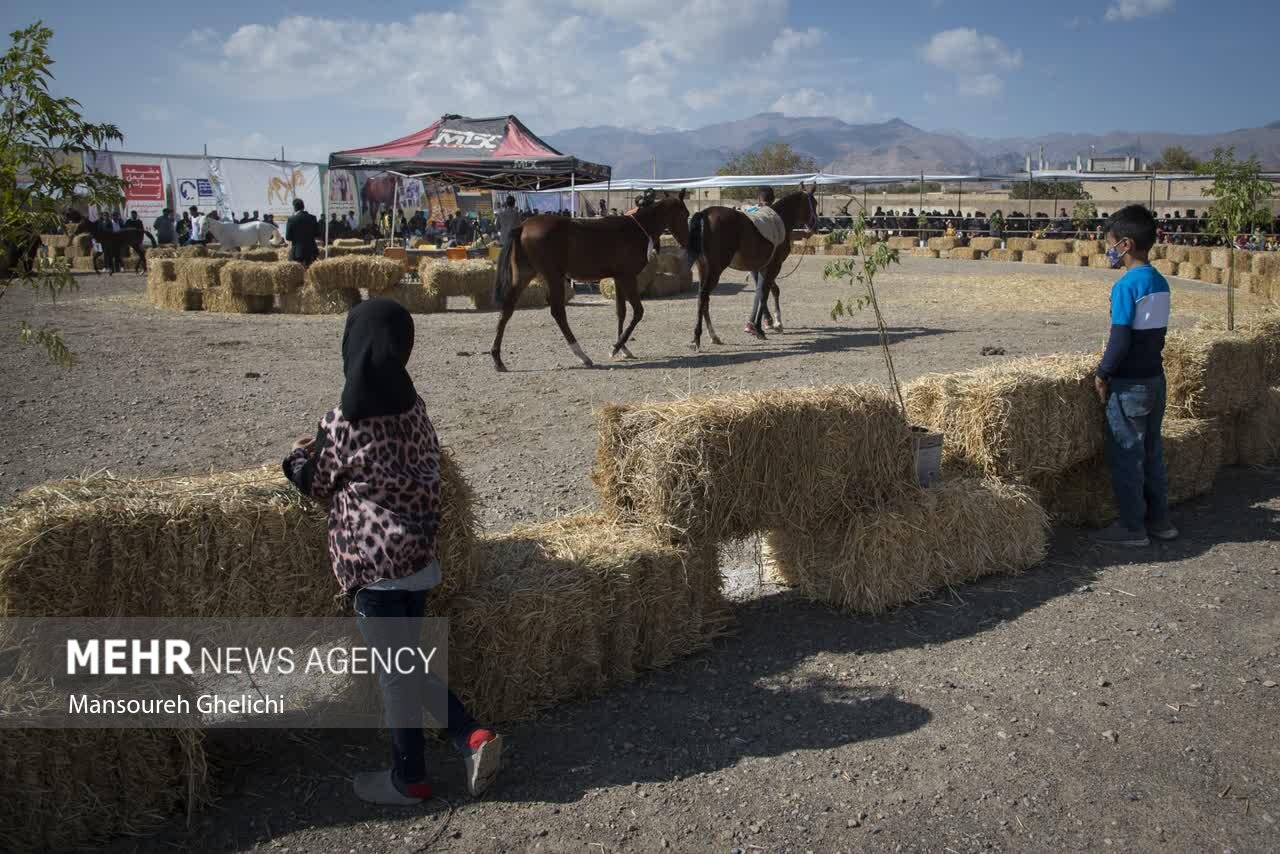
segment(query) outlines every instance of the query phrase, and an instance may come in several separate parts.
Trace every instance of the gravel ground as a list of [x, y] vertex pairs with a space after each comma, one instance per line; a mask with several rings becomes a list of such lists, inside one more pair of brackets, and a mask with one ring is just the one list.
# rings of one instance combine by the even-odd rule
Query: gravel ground
[[[734, 632], [707, 652], [590, 702], [566, 706], [510, 730], [510, 762], [500, 784], [484, 802], [467, 799], [456, 759], [433, 752], [437, 800], [406, 812], [365, 807], [349, 796], [349, 775], [381, 764], [385, 746], [376, 732], [213, 733], [217, 802], [188, 828], [179, 820], [154, 837], [117, 842], [116, 850], [463, 851], [1272, 851], [1279, 847], [1280, 616], [1279, 482], [1274, 471], [1229, 470], [1213, 494], [1178, 508], [1184, 539], [1135, 554], [1098, 550], [1075, 532], [1060, 531], [1047, 564], [1022, 576], [968, 586], [880, 619], [845, 617], [756, 581], [742, 553], [727, 554], [737, 605]], [[341, 317], [239, 316], [167, 313], [144, 305], [140, 276], [83, 277], [80, 292], [52, 307], [17, 292], [5, 297], [5, 318], [57, 323], [82, 363], [67, 373], [7, 336], [0, 345], [0, 381], [10, 418], [0, 443], [0, 500], [45, 479], [104, 468], [120, 474], [164, 474], [274, 462], [337, 399]], [[751, 298], [739, 282], [724, 286], [712, 304], [725, 345], [690, 355], [693, 300], [651, 301], [632, 348], [640, 361], [579, 368], [544, 310], [521, 310], [508, 330], [508, 376], [493, 373], [487, 356], [495, 315], [461, 310], [421, 317], [412, 371], [445, 441], [454, 448], [483, 502], [482, 520], [492, 528], [551, 516], [592, 502], [587, 474], [595, 449], [592, 408], [609, 401], [819, 382], [880, 380], [885, 376], [868, 316], [835, 324], [828, 315], [837, 290], [821, 281], [822, 259], [806, 259], [782, 286], [787, 332], [758, 344], [739, 331]], [[1108, 275], [1104, 271], [908, 259], [881, 287], [900, 377], [983, 364], [983, 346], [1011, 356], [1098, 348], [1105, 334]], [[578, 297], [569, 317], [589, 353], [603, 359], [613, 335], [614, 312], [599, 298]], [[1182, 325], [1223, 302], [1220, 288], [1175, 281], [1175, 316]]]

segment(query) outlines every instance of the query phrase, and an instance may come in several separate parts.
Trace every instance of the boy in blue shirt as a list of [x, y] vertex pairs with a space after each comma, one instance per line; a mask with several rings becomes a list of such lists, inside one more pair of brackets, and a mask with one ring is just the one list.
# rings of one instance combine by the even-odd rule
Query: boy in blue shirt
[[1106, 411], [1107, 452], [1120, 521], [1094, 535], [1095, 540], [1112, 545], [1149, 546], [1150, 537], [1172, 541], [1179, 533], [1169, 520], [1167, 486], [1161, 431], [1166, 404], [1166, 386], [1161, 357], [1170, 313], [1170, 289], [1164, 277], [1148, 263], [1148, 254], [1156, 239], [1156, 219], [1141, 205], [1130, 205], [1114, 213], [1107, 222], [1107, 256], [1113, 269], [1123, 267], [1127, 270], [1111, 290], [1111, 324], [1108, 342], [1095, 378], [1096, 389]]

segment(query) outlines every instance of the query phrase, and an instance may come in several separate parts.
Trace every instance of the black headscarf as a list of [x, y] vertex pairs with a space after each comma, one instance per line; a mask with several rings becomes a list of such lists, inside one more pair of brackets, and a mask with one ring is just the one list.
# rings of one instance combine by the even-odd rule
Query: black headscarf
[[390, 299], [374, 298], [361, 303], [350, 310], [347, 317], [342, 346], [345, 383], [341, 399], [342, 415], [349, 421], [356, 421], [363, 418], [403, 413], [413, 408], [418, 396], [406, 369], [414, 341], [414, 325], [410, 313], [400, 304]]

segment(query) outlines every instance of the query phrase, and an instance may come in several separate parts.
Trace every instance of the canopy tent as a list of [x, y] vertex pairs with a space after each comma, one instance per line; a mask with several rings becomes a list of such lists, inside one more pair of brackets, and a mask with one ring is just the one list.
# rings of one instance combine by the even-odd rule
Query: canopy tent
[[472, 118], [449, 114], [417, 133], [379, 145], [331, 153], [328, 168], [384, 171], [412, 178], [428, 178], [472, 188], [531, 191], [567, 188], [578, 183], [607, 181], [611, 174], [610, 167], [584, 161], [561, 153], [534, 134], [515, 116]]

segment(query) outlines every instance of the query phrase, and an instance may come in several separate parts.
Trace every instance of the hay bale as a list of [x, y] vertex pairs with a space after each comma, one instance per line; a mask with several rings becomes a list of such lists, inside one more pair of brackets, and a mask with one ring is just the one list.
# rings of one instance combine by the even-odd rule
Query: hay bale
[[1208, 247], [1192, 246], [1194, 247], [1186, 247], [1186, 259], [1188, 263], [1198, 266], [1210, 265], [1212, 249]]
[[1181, 278], [1190, 279], [1195, 279], [1199, 277], [1201, 266], [1191, 262], [1181, 262], [1177, 264], [1174, 275]]
[[[1167, 254], [1168, 245], [1157, 243], [1149, 250], [1148, 257], [1148, 261], [1153, 261], [1166, 258]], [[1105, 245], [1101, 251], [1105, 253]]]
[[1081, 267], [1086, 266], [1089, 258], [1075, 253], [1067, 252], [1058, 255], [1055, 260], [1056, 264], [1064, 266], [1077, 267]]
[[1182, 263], [1189, 261], [1188, 252], [1188, 247], [1179, 245], [1168, 245], [1165, 251], [1164, 259], [1174, 263]]
[[403, 282], [379, 295], [397, 301], [409, 311], [416, 314], [431, 313], [439, 313], [447, 310], [447, 297], [426, 290], [420, 282]]
[[927, 244], [927, 248], [940, 251], [955, 249], [960, 243], [955, 237], [933, 237], [928, 239]]
[[1072, 251], [1074, 241], [1067, 239], [1037, 239], [1035, 245], [1036, 250], [1051, 254], [1059, 254]]
[[175, 263], [175, 272], [176, 280], [190, 289], [197, 290], [212, 290], [218, 287], [221, 268], [229, 262], [225, 259], [180, 257]]
[[1199, 273], [1198, 277], [1200, 281], [1213, 284], [1221, 284], [1225, 275], [1225, 271], [1212, 266], [1204, 266], [1199, 269]]
[[483, 536], [476, 545], [478, 575], [443, 611], [450, 621], [450, 685], [481, 719], [499, 721], [524, 718], [559, 702], [588, 696], [702, 648], [723, 631], [728, 616], [721, 594], [715, 546], [675, 544], [647, 529], [616, 523], [600, 513], [581, 513], [536, 526], [520, 526], [508, 534]]
[[144, 254], [149, 264], [155, 260], [160, 259], [171, 259], [180, 257], [178, 246], [167, 246], [149, 247], [144, 249]]
[[[329, 565], [327, 541], [327, 507], [302, 496], [274, 466], [247, 471], [154, 479], [121, 479], [106, 475], [51, 482], [23, 493], [0, 512], [0, 616], [54, 616], [77, 617], [144, 616], [239, 617], [337, 616], [343, 611]], [[449, 596], [474, 576], [473, 545], [476, 527], [471, 490], [447, 450], [441, 461], [444, 501], [437, 550], [445, 574], [439, 595]]]
[[[1263, 392], [1255, 406], [1241, 413], [1234, 419], [1230, 433], [1235, 442], [1232, 462], [1242, 465], [1255, 466], [1270, 466], [1280, 460], [1280, 388], [1269, 388]], [[1224, 430], [1224, 443], [1228, 434]]]
[[987, 252], [999, 248], [1000, 239], [991, 237], [975, 237], [970, 239], [969, 246], [972, 248], [982, 252]]
[[404, 268], [401, 262], [382, 257], [370, 257], [355, 255], [349, 255], [344, 257], [317, 260], [307, 268], [306, 281], [310, 286], [323, 291], [356, 290], [367, 290], [373, 293], [380, 293], [396, 286], [404, 276]]
[[77, 258], [91, 258], [93, 253], [93, 239], [91, 235], [85, 234], [72, 235], [67, 251], [67, 257], [74, 259]]
[[208, 257], [210, 250], [206, 244], [190, 244], [186, 246], [178, 247], [176, 251], [179, 258], [199, 258]]
[[326, 256], [330, 259], [357, 256], [374, 256], [379, 254], [379, 251], [374, 243], [368, 243], [355, 246], [339, 246], [333, 245], [328, 248]]
[[220, 269], [219, 276], [220, 289], [236, 295], [249, 296], [270, 296], [301, 290], [306, 270], [300, 262], [269, 262], [236, 260], [228, 262]]
[[1088, 257], [1088, 267], [1096, 269], [1111, 269], [1111, 265], [1110, 262], [1105, 255], [1094, 255]]
[[1171, 416], [1184, 418], [1203, 418], [1240, 412], [1252, 406], [1266, 386], [1267, 339], [1262, 335], [1242, 330], [1235, 332], [1199, 329], [1189, 332], [1174, 331], [1167, 336], [1163, 357], [1168, 388], [1168, 408]]
[[1087, 258], [1105, 254], [1105, 245], [1104, 241], [1094, 240], [1075, 240], [1073, 250], [1075, 253]]
[[[0, 842], [7, 851], [81, 850], [117, 836], [142, 834], [154, 829], [174, 814], [193, 813], [208, 798], [207, 767], [201, 731], [194, 724], [167, 728], [0, 728], [0, 776], [6, 796], [0, 800]], [[45, 684], [9, 676], [0, 681], [0, 716], [28, 718], [66, 703], [66, 697]]]
[[1017, 262], [1022, 260], [1022, 251], [1014, 249], [993, 249], [989, 251], [987, 256], [989, 260], [998, 261]]
[[[1162, 424], [1170, 503], [1178, 503], [1210, 491], [1223, 459], [1223, 440], [1220, 425], [1212, 419], [1168, 419]], [[1103, 527], [1118, 517], [1111, 483], [1110, 472], [1105, 456], [1099, 456], [1055, 477], [1037, 481], [1043, 504], [1052, 517], [1064, 524], [1089, 527]]]
[[639, 521], [674, 535], [720, 541], [743, 537], [752, 532], [791, 525], [814, 526], [830, 515], [891, 496], [915, 479], [909, 427], [891, 396], [874, 386], [830, 386], [783, 389], [675, 401], [606, 406], [599, 414], [598, 450], [592, 478], [606, 508], [621, 518]]
[[360, 303], [362, 299], [360, 291], [352, 289], [343, 289], [332, 291], [321, 291], [310, 285], [305, 285], [299, 291], [276, 295], [275, 304], [278, 312], [294, 314], [322, 315], [344, 314], [352, 307]]
[[1022, 261], [1026, 263], [1034, 263], [1049, 264], [1054, 263], [1056, 257], [1056, 253], [1049, 252], [1038, 250], [1027, 250], [1022, 252]]
[[483, 297], [491, 302], [496, 280], [496, 263], [490, 260], [478, 259], [452, 260], [425, 258], [419, 262], [419, 279], [427, 293], [439, 297]]
[[205, 309], [205, 295], [216, 293], [216, 291], [205, 291], [189, 288], [181, 282], [159, 281], [154, 284], [148, 279], [147, 290], [148, 302], [160, 308], [179, 311], [199, 311]]
[[71, 240], [70, 236], [64, 233], [58, 234], [41, 234], [40, 239], [42, 244], [50, 249], [60, 248], [64, 250], [69, 246]]
[[1180, 263], [1169, 259], [1160, 259], [1152, 262], [1151, 266], [1165, 276], [1170, 276], [1174, 275]]
[[344, 247], [348, 248], [355, 247], [363, 247], [371, 245], [361, 238], [339, 238], [331, 241], [330, 245], [334, 247]]
[[271, 313], [275, 303], [272, 295], [240, 294], [223, 287], [202, 291], [202, 310], [215, 313], [252, 314]]
[[1042, 562], [1047, 553], [1047, 518], [1030, 489], [993, 480], [954, 480], [905, 496], [893, 506], [877, 511], [856, 511], [835, 524], [812, 530], [789, 528], [770, 531], [767, 536], [773, 572], [810, 599], [824, 602], [846, 611], [877, 614], [893, 606], [917, 601], [940, 589], [998, 573], [1016, 573]]
[[957, 260], [978, 260], [981, 254], [979, 250], [971, 246], [969, 247], [960, 247], [954, 248], [949, 251], [949, 258]]
[[[1255, 252], [1249, 253], [1249, 267], [1247, 271], [1259, 276], [1280, 276], [1280, 252]], [[1238, 265], [1237, 272], [1242, 272], [1242, 268]]]
[[1006, 239], [1005, 244], [1007, 249], [1022, 251], [1034, 250], [1036, 247], [1036, 242], [1033, 238], [1025, 237], [1010, 237]]
[[280, 250], [268, 248], [252, 247], [254, 248], [242, 248], [238, 254], [240, 260], [252, 262], [274, 262], [280, 260], [279, 255]]
[[934, 249], [922, 248], [918, 248], [910, 249], [910, 255], [917, 257], [932, 258], [939, 258], [940, 256], [939, 250]]
[[924, 375], [907, 386], [904, 391], [909, 416], [913, 422], [944, 433], [944, 464], [972, 466], [990, 476], [1016, 481], [1060, 472], [1100, 453], [1105, 443], [1103, 415], [1092, 383], [1099, 358], [1093, 355], [1075, 354], [1021, 359], [961, 373]]

